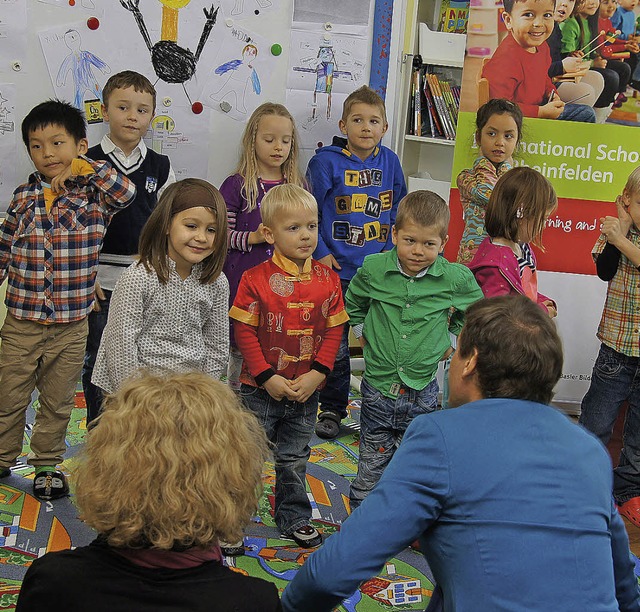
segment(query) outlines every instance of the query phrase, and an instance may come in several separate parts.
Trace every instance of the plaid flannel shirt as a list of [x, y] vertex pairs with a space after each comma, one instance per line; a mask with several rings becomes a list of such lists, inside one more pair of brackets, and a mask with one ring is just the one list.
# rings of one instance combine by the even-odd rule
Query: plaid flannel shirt
[[81, 320], [90, 312], [94, 299], [94, 285], [100, 250], [104, 234], [113, 214], [126, 207], [135, 195], [135, 186], [127, 177], [119, 173], [106, 162], [96, 162], [85, 158], [72, 161], [72, 172], [80, 172], [87, 161], [96, 173], [73, 177], [66, 182], [66, 191], [57, 196], [49, 213], [46, 209], [41, 175], [37, 172], [29, 176], [29, 181], [15, 190], [5, 218], [0, 226], [0, 284], [8, 276], [6, 303], [9, 312], [18, 319], [30, 320], [44, 324], [65, 323]]
[[[618, 352], [631, 357], [640, 357], [640, 271], [621, 253], [617, 272], [608, 285], [606, 299], [597, 333], [598, 340]], [[606, 244], [606, 237], [601, 235], [593, 248], [592, 253], [595, 260], [602, 251]], [[640, 248], [640, 233], [633, 225], [626, 237], [635, 245]]]

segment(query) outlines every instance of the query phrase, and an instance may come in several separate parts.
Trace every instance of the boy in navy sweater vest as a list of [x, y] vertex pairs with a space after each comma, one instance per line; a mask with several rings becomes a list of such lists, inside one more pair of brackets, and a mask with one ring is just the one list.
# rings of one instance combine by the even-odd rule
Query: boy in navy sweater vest
[[143, 140], [155, 113], [156, 93], [155, 88], [145, 76], [133, 71], [124, 71], [110, 77], [103, 90], [103, 115], [110, 128], [109, 134], [104, 136], [100, 144], [89, 149], [88, 156], [92, 159], [109, 161], [116, 170], [128, 177], [136, 186], [136, 197], [126, 210], [114, 216], [105, 236], [101, 253], [96, 282], [96, 307], [89, 317], [89, 330], [82, 379], [87, 408], [87, 424], [98, 416], [102, 403], [102, 392], [90, 382], [103, 330], [106, 325], [111, 294], [122, 272], [133, 262], [138, 250], [138, 242], [141, 230], [156, 205], [158, 197], [167, 186], [176, 180], [168, 157], [147, 148]]

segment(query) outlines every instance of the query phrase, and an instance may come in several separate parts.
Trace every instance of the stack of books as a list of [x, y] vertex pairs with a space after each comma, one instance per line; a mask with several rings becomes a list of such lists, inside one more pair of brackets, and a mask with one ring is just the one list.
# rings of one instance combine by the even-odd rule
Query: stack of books
[[455, 140], [460, 100], [460, 88], [438, 68], [434, 66], [427, 65], [413, 69], [409, 125], [409, 134], [412, 135]]

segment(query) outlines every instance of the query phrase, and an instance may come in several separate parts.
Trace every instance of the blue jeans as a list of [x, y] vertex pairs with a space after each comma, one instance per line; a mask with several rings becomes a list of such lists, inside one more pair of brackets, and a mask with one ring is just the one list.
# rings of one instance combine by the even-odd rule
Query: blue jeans
[[91, 383], [91, 379], [102, 335], [107, 322], [110, 301], [112, 293], [111, 291], [104, 290], [105, 300], [98, 300], [100, 307], [100, 311], [93, 310], [88, 317], [88, 332], [86, 348], [82, 373], [82, 383], [87, 409], [86, 423], [88, 424], [100, 414], [102, 408], [103, 398], [102, 390]]
[[274, 445], [275, 469], [276, 474], [274, 519], [282, 534], [288, 534], [309, 523], [312, 512], [311, 506], [306, 490], [306, 465], [310, 455], [309, 443], [314, 430], [318, 405], [318, 392], [314, 393], [304, 404], [286, 399], [279, 401], [272, 398], [264, 389], [242, 384], [240, 390], [241, 397], [246, 406], [255, 414], [265, 431], [268, 438]]
[[590, 387], [582, 402], [579, 423], [598, 437], [605, 445], [609, 442], [618, 413], [623, 403], [628, 401], [628, 409], [624, 427], [623, 444], [618, 465], [614, 470], [614, 497], [618, 503], [622, 503], [634, 497], [640, 496], [640, 358], [627, 356], [616, 351], [602, 343], [594, 367]]
[[562, 120], [569, 121], [582, 122], [595, 123], [595, 113], [592, 107], [581, 104], [566, 104], [561, 114], [557, 119]]
[[[327, 378], [325, 386], [320, 392], [319, 402], [321, 410], [330, 410], [337, 413], [343, 420], [347, 415], [347, 407], [349, 399], [350, 381], [351, 374], [350, 365], [349, 336], [349, 325], [345, 323], [340, 346], [335, 360], [333, 369]], [[349, 285], [349, 281], [341, 279], [341, 284], [343, 295], [345, 295]]]
[[432, 412], [437, 409], [438, 384], [436, 378], [423, 389], [419, 391], [403, 386], [397, 398], [388, 398], [380, 393], [363, 378], [361, 387], [362, 399], [360, 419], [360, 428], [361, 432], [359, 449], [358, 472], [350, 488], [350, 499], [351, 511], [355, 510], [377, 483], [400, 443], [409, 424], [416, 416]]

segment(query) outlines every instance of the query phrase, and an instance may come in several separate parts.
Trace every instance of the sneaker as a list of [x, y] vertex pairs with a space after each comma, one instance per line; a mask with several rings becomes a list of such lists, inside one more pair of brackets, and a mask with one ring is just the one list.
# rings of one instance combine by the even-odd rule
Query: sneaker
[[317, 422], [315, 426], [315, 432], [317, 436], [323, 439], [335, 439], [340, 432], [340, 426], [341, 418], [339, 414], [332, 410], [326, 410], [319, 413]]
[[618, 510], [619, 514], [625, 517], [633, 523], [636, 527], [640, 527], [640, 497], [634, 497], [618, 505]]
[[241, 556], [245, 554], [244, 541], [240, 539], [239, 541], [231, 543], [220, 541], [219, 544], [223, 555], [232, 557]]
[[57, 470], [53, 471], [47, 470], [36, 475], [33, 482], [33, 492], [35, 497], [41, 500], [47, 501], [67, 496], [69, 493], [69, 487], [65, 476], [61, 471]]
[[312, 526], [308, 524], [297, 529], [289, 534], [283, 534], [282, 538], [293, 540], [300, 548], [316, 548], [322, 544], [322, 535]]
[[637, 91], [640, 91], [640, 80], [631, 80], [629, 83], [630, 86]]

